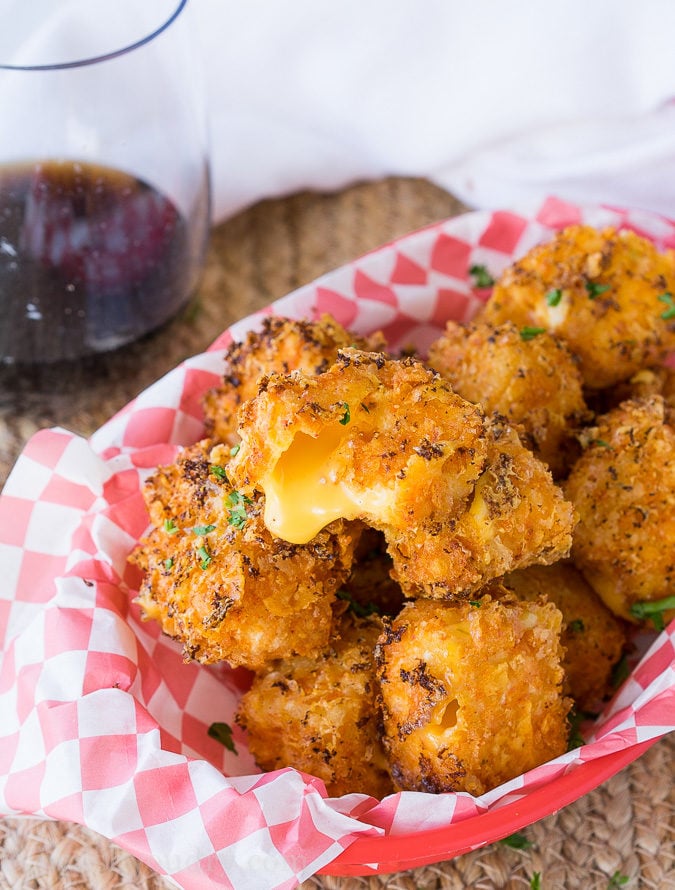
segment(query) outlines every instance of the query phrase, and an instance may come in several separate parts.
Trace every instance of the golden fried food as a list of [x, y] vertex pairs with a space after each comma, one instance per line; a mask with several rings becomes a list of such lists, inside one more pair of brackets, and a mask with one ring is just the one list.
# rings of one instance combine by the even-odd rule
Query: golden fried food
[[561, 666], [562, 649], [559, 638], [563, 618], [554, 604], [519, 602], [507, 595], [496, 601], [487, 594], [473, 604], [419, 600], [405, 606], [400, 615], [387, 627], [375, 652], [383, 711], [384, 743], [396, 789], [432, 792], [463, 791], [478, 795], [566, 751], [570, 702], [562, 694], [563, 670]]
[[236, 443], [237, 415], [241, 403], [257, 393], [258, 380], [263, 376], [272, 373], [286, 374], [293, 370], [302, 370], [309, 374], [318, 374], [325, 370], [337, 359], [337, 350], [351, 345], [378, 350], [385, 348], [380, 334], [363, 339], [346, 330], [327, 314], [317, 321], [299, 321], [276, 316], [264, 318], [261, 331], [248, 332], [245, 341], [232, 344], [225, 357], [225, 367], [222, 384], [206, 393], [204, 401], [206, 434], [213, 439], [232, 444]]
[[231, 665], [259, 669], [272, 659], [294, 654], [312, 655], [324, 648], [331, 634], [337, 590], [350, 571], [354, 548], [361, 530], [356, 525], [338, 521], [317, 535], [308, 545], [298, 546], [273, 537], [263, 523], [261, 497], [245, 497], [230, 486], [227, 476], [229, 448], [204, 441], [184, 450], [174, 465], [159, 468], [146, 484], [145, 495], [154, 529], [130, 557], [145, 573], [138, 600], [146, 618], [158, 620], [165, 632], [183, 643], [186, 658], [208, 663], [227, 660]]
[[345, 615], [331, 644], [315, 658], [297, 657], [274, 662], [266, 671], [257, 675], [250, 690], [241, 699], [236, 721], [248, 732], [249, 748], [261, 769], [270, 770], [291, 766], [323, 779], [330, 797], [359, 791], [380, 798], [393, 791], [379, 735], [373, 651], [382, 628], [382, 622], [374, 617], [363, 619]]
[[505, 575], [503, 585], [520, 599], [537, 602], [543, 596], [558, 607], [563, 617], [563, 630], [561, 640], [565, 653], [562, 663], [565, 671], [565, 691], [573, 698], [578, 709], [587, 712], [595, 712], [600, 702], [611, 694], [611, 681], [613, 668], [621, 659], [626, 643], [626, 633], [623, 623], [612, 614], [570, 561], [561, 561], [551, 566], [533, 566]]
[[[640, 603], [650, 603], [647, 613], [658, 615], [655, 603], [672, 596], [675, 585], [675, 433], [662, 397], [653, 395], [650, 399], [628, 401], [598, 419], [596, 426], [586, 432], [586, 449], [574, 466], [565, 485], [565, 492], [581, 516], [574, 534], [572, 557], [576, 565], [613, 613], [635, 623], [642, 619]], [[672, 608], [663, 615], [666, 621], [675, 616]]]
[[561, 491], [553, 482], [548, 468], [523, 446], [516, 431], [497, 414], [485, 419], [487, 460], [465, 509], [455, 519], [438, 515], [414, 531], [395, 529], [387, 536], [394, 565], [394, 575], [408, 596], [422, 595], [443, 598], [466, 597], [489, 581], [517, 568], [535, 564], [550, 564], [569, 554], [576, 515], [572, 505], [565, 500]]
[[568, 466], [568, 456], [575, 443], [574, 434], [587, 415], [582, 389], [581, 376], [575, 361], [561, 340], [546, 331], [528, 337], [511, 321], [497, 326], [479, 322], [469, 325], [448, 322], [443, 336], [429, 346], [428, 363], [450, 382], [455, 392], [472, 402], [479, 403], [488, 412], [500, 412], [509, 422], [522, 428], [526, 435], [524, 441], [540, 459], [549, 465], [554, 475], [560, 476]]
[[587, 226], [572, 226], [557, 234], [549, 243], [536, 247], [504, 271], [482, 313], [481, 319], [497, 325], [511, 320], [524, 331], [546, 329], [559, 335], [578, 358], [584, 382], [589, 389], [605, 388], [630, 377], [644, 367], [658, 364], [668, 351], [675, 348], [675, 318], [672, 301], [675, 290], [675, 260], [672, 252], [661, 255], [650, 242], [629, 231], [597, 230]]
[[298, 543], [308, 541], [325, 525], [336, 518], [359, 519], [384, 533], [394, 564], [395, 576], [406, 595], [466, 596], [489, 580], [517, 567], [536, 562], [551, 562], [568, 554], [575, 515], [545, 466], [522, 446], [515, 431], [500, 419], [487, 419], [481, 409], [458, 396], [442, 378], [412, 359], [386, 360], [383, 355], [350, 350], [340, 351], [337, 364], [315, 378], [296, 372], [288, 376], [273, 375], [262, 381], [259, 394], [241, 408], [239, 433], [243, 441], [230, 469], [232, 481], [244, 492], [265, 491], [265, 522], [274, 535]]

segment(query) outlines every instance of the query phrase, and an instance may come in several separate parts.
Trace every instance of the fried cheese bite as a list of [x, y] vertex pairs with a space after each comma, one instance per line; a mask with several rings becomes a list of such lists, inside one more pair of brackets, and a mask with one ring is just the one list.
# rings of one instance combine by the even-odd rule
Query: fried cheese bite
[[154, 529], [132, 554], [131, 560], [145, 572], [138, 600], [145, 617], [157, 620], [167, 634], [183, 643], [185, 658], [207, 663], [226, 661], [233, 666], [261, 669], [269, 660], [295, 654], [311, 656], [325, 648], [332, 630], [337, 589], [350, 573], [354, 548], [361, 530], [355, 525], [338, 520], [305, 545], [294, 545], [272, 536], [263, 523], [261, 496], [247, 497], [234, 490], [227, 478], [228, 447], [204, 441], [185, 449], [173, 465], [159, 468], [146, 484], [145, 495]]
[[376, 687], [373, 651], [382, 629], [379, 618], [356, 618], [347, 613], [342, 619], [330, 644], [316, 658], [296, 657], [276, 661], [256, 677], [250, 690], [241, 699], [236, 720], [247, 731], [249, 748], [260, 768], [267, 771], [291, 766], [323, 779], [330, 797], [359, 792], [380, 798], [393, 791], [378, 730], [379, 714], [376, 703]]
[[451, 321], [447, 323], [444, 334], [429, 347], [428, 363], [450, 382], [455, 392], [472, 402], [479, 403], [488, 412], [499, 412], [511, 423], [523, 429], [526, 435], [525, 442], [541, 460], [548, 464], [555, 476], [560, 476], [567, 467], [570, 447], [575, 445], [574, 434], [588, 415], [582, 391], [582, 380], [576, 362], [562, 341], [550, 333], [542, 331], [535, 335], [527, 335], [510, 321], [497, 326], [480, 322], [464, 325]]
[[358, 519], [384, 533], [394, 565], [394, 576], [407, 596], [465, 597], [491, 578], [532, 562], [552, 562], [568, 553], [575, 514], [543, 463], [522, 446], [515, 431], [499, 419], [487, 419], [481, 409], [452, 392], [448, 382], [413, 359], [388, 360], [380, 354], [345, 349], [330, 370], [313, 378], [298, 372], [287, 376], [273, 375], [263, 381], [258, 395], [244, 405], [240, 413], [241, 446], [231, 465], [231, 477], [242, 492], [265, 491], [265, 523], [274, 535], [296, 543], [306, 542], [335, 518]]
[[559, 335], [578, 358], [585, 386], [592, 390], [605, 388], [630, 377], [644, 367], [657, 364], [675, 347], [675, 318], [672, 301], [675, 290], [675, 261], [672, 251], [661, 255], [650, 242], [631, 231], [619, 231], [609, 228], [602, 231], [580, 225], [570, 227], [559, 233], [550, 242], [534, 248], [504, 271], [481, 315], [482, 320], [498, 325], [511, 320], [524, 331], [544, 329]]
[[573, 537], [572, 559], [612, 613], [635, 623], [646, 622], [652, 616], [660, 623], [675, 617], [675, 607], [666, 608], [675, 588], [675, 431], [670, 413], [660, 395], [648, 399], [628, 401], [598, 419], [596, 426], [586, 432], [586, 449], [574, 466], [565, 485], [566, 494], [579, 511], [580, 520]]
[[237, 441], [237, 414], [241, 403], [256, 394], [258, 381], [262, 376], [272, 373], [286, 374], [294, 370], [302, 370], [309, 374], [318, 374], [325, 370], [337, 359], [337, 349], [357, 345], [361, 348], [382, 350], [385, 345], [381, 334], [375, 334], [368, 338], [358, 337], [344, 328], [326, 313], [317, 321], [294, 320], [277, 316], [265, 317], [261, 330], [249, 332], [243, 342], [234, 343], [226, 353], [223, 379], [220, 385], [212, 389], [206, 394], [203, 405], [206, 425], [206, 435], [216, 440], [233, 444]]
[[562, 662], [565, 672], [565, 690], [573, 699], [578, 710], [594, 713], [600, 703], [612, 693], [612, 671], [622, 657], [626, 643], [626, 632], [623, 623], [613, 615], [571, 562], [567, 560], [548, 566], [533, 566], [505, 575], [502, 584], [520, 599], [538, 602], [542, 596], [557, 606], [563, 617], [563, 629], [561, 639], [565, 654]]
[[383, 712], [384, 744], [396, 790], [413, 790], [429, 792], [465, 791], [477, 796], [516, 776], [563, 753], [567, 748], [569, 700], [562, 695], [563, 674], [560, 635], [562, 616], [553, 603], [520, 602], [500, 591], [504, 599], [496, 600], [486, 594], [473, 603], [450, 603], [421, 599], [407, 605], [393, 622], [387, 623], [375, 653]]
[[522, 445], [517, 432], [500, 415], [491, 415], [484, 422], [487, 446], [486, 464], [463, 511], [456, 518], [435, 516], [414, 531], [396, 528], [388, 533], [389, 548], [394, 564], [393, 575], [408, 596], [427, 596], [441, 598], [467, 597], [487, 582], [517, 568], [535, 564], [550, 564], [569, 554], [576, 517], [573, 506], [565, 500], [560, 488], [554, 484], [549, 469]]

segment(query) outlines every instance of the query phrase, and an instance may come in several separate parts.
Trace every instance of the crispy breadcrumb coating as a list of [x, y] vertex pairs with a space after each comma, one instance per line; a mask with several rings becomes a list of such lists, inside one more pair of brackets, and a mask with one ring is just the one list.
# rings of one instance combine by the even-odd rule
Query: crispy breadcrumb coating
[[[649, 399], [628, 401], [598, 419], [596, 427], [585, 431], [586, 449], [573, 468], [565, 485], [566, 494], [575, 505], [580, 515], [580, 521], [574, 533], [572, 559], [608, 607], [617, 615], [635, 623], [640, 620], [638, 603], [658, 601], [672, 596], [675, 585], [675, 432], [662, 396], [653, 396]], [[663, 615], [666, 621], [675, 616], [672, 608]]]
[[412, 359], [387, 360], [380, 354], [344, 350], [333, 367], [315, 378], [296, 372], [288, 376], [273, 375], [262, 382], [259, 395], [245, 404], [240, 413], [241, 448], [231, 464], [231, 477], [242, 492], [265, 491], [266, 499], [265, 521], [274, 534], [299, 542], [310, 539], [325, 523], [337, 517], [359, 519], [384, 533], [394, 563], [395, 577], [406, 595], [465, 596], [508, 570], [536, 562], [549, 563], [568, 554], [574, 520], [573, 510], [552, 480], [549, 470], [522, 445], [515, 432], [500, 418], [486, 418], [481, 409], [458, 396], [442, 378]]
[[251, 688], [241, 699], [236, 720], [248, 733], [249, 748], [261, 770], [271, 770], [291, 766], [323, 779], [330, 797], [356, 792], [380, 798], [393, 791], [379, 735], [373, 651], [383, 625], [377, 617], [357, 618], [347, 615], [342, 618], [336, 635], [328, 646], [314, 658], [296, 657], [276, 661], [256, 677]]
[[595, 712], [599, 704], [612, 693], [612, 670], [622, 657], [626, 643], [626, 629], [623, 623], [613, 615], [570, 561], [561, 561], [551, 566], [533, 566], [505, 575], [503, 585], [520, 599], [537, 602], [543, 596], [558, 607], [563, 616], [563, 630], [561, 640], [565, 653], [562, 664], [565, 670], [565, 691], [573, 698], [578, 711]]
[[657, 364], [675, 347], [675, 321], [668, 298], [675, 293], [675, 260], [672, 251], [661, 255], [652, 243], [630, 231], [597, 230], [588, 226], [571, 226], [558, 234], [548, 243], [536, 247], [504, 271], [482, 313], [481, 319], [497, 325], [511, 320], [523, 330], [544, 328], [559, 335], [578, 358], [585, 385], [590, 389], [605, 388], [630, 377], [644, 367]]
[[472, 603], [448, 603], [423, 599], [407, 605], [393, 622], [387, 624], [376, 650], [377, 673], [380, 681], [385, 744], [395, 789], [431, 792], [466, 791], [476, 796], [565, 752], [567, 746], [569, 701], [562, 694], [563, 671], [561, 664], [562, 650], [559, 639], [562, 617], [554, 604], [519, 602], [504, 593], [502, 601], [493, 600], [489, 594]]
[[570, 451], [576, 443], [573, 437], [581, 423], [588, 417], [582, 390], [581, 376], [575, 361], [562, 341], [545, 331], [526, 338], [514, 323], [506, 322], [497, 326], [479, 322], [465, 326], [452, 321], [447, 323], [444, 335], [429, 347], [428, 363], [451, 383], [454, 390], [463, 397], [482, 406], [488, 413], [495, 411], [505, 416], [510, 423], [523, 429], [526, 435], [524, 441], [551, 469], [555, 476], [559, 476], [568, 468]]
[[338, 349], [353, 346], [381, 351], [384, 347], [383, 337], [377, 333], [368, 338], [358, 337], [344, 328], [330, 316], [324, 315], [317, 321], [293, 320], [277, 316], [265, 317], [261, 330], [248, 333], [244, 341], [233, 343], [226, 354], [223, 379], [220, 385], [207, 392], [203, 404], [205, 415], [206, 435], [216, 440], [232, 444], [236, 442], [237, 416], [240, 404], [256, 394], [260, 377], [273, 373], [286, 374], [294, 370], [302, 370], [308, 374], [320, 374], [336, 360]]
[[229, 448], [204, 441], [185, 449], [173, 465], [159, 468], [146, 484], [145, 495], [154, 528], [130, 557], [145, 573], [138, 600], [146, 618], [158, 620], [165, 632], [183, 643], [186, 658], [208, 663], [226, 660], [232, 665], [258, 669], [274, 658], [295, 654], [312, 656], [326, 645], [332, 630], [337, 589], [350, 573], [353, 551], [361, 529], [339, 520], [302, 547], [272, 537], [263, 523], [261, 496], [245, 497], [233, 489], [226, 476]]
[[477, 480], [469, 502], [456, 518], [436, 516], [413, 533], [394, 529], [388, 536], [390, 552], [394, 563], [394, 575], [408, 596], [421, 595], [442, 598], [466, 597], [489, 581], [517, 568], [537, 563], [550, 564], [569, 554], [576, 515], [572, 505], [564, 499], [562, 491], [553, 483], [549, 469], [523, 446], [516, 431], [497, 414], [485, 419], [487, 454], [485, 468]]

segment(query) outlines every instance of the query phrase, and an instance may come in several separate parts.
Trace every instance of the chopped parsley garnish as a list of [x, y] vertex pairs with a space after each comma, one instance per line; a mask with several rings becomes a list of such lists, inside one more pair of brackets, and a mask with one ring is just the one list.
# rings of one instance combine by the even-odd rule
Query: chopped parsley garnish
[[165, 571], [169, 572], [172, 568], [174, 564], [174, 559], [172, 558], [168, 558], [164, 561], [164, 565]]
[[175, 523], [174, 519], [165, 519], [164, 524], [164, 530], [167, 534], [171, 535], [176, 534], [179, 530]]
[[216, 529], [216, 525], [212, 524], [207, 525], [198, 525], [193, 527], [194, 534], [199, 536], [203, 536], [208, 534]]
[[617, 689], [628, 677], [630, 673], [630, 669], [626, 655], [624, 654], [621, 658], [615, 665], [612, 671], [611, 682], [614, 689]]
[[534, 872], [530, 880], [530, 890], [541, 890], [541, 876], [540, 872]]
[[551, 290], [546, 294], [545, 299], [548, 306], [553, 307], [557, 306], [560, 302], [563, 294], [561, 289], [557, 288]]
[[590, 281], [587, 281], [585, 285], [589, 298], [593, 300], [610, 289], [610, 285], [605, 284], [605, 285]]
[[568, 751], [576, 749], [586, 744], [585, 740], [581, 734], [580, 729], [581, 723], [588, 719], [588, 715], [583, 712], [572, 709], [569, 714], [569, 725], [570, 727], [568, 737]]
[[339, 421], [341, 425], [346, 425], [350, 422], [351, 418], [350, 409], [348, 403], [344, 402], [342, 405], [344, 409], [344, 412], [342, 416]]
[[380, 614], [379, 606], [372, 602], [365, 604], [360, 603], [354, 599], [350, 593], [343, 589], [339, 589], [336, 594], [337, 598], [346, 602], [349, 604], [349, 610], [359, 617], [368, 617], [374, 614]]
[[572, 632], [577, 633], [584, 632], [585, 628], [584, 622], [580, 619], [573, 619], [568, 625], [568, 627]]
[[243, 495], [237, 491], [233, 491], [227, 496], [228, 514], [228, 523], [235, 528], [240, 529], [244, 526], [248, 518], [246, 510], [246, 506], [253, 503], [251, 499]]
[[239, 443], [236, 444], [230, 448], [230, 455], [231, 457], [235, 457], [238, 453], [241, 447]]
[[658, 300], [665, 303], [668, 307], [661, 313], [660, 317], [664, 320], [670, 320], [675, 318], [675, 301], [671, 293], [666, 292], [658, 296]]
[[201, 557], [200, 566], [202, 570], [205, 570], [209, 565], [213, 558], [204, 544], [197, 549], [197, 554]]
[[595, 440], [591, 440], [591, 444], [594, 444], [598, 446], [611, 449], [612, 446], [606, 441], [601, 439], [593, 439]]
[[209, 467], [210, 472], [219, 479], [223, 481], [227, 481], [227, 476], [225, 468], [219, 465], [214, 464]]
[[629, 882], [630, 878], [623, 874], [618, 871], [616, 871], [610, 878], [607, 886], [607, 890], [614, 890], [619, 887], [623, 886]]
[[495, 284], [495, 280], [488, 271], [486, 266], [481, 264], [474, 264], [469, 269], [469, 273], [473, 280], [474, 285], [479, 288], [487, 288], [491, 287]]
[[630, 611], [633, 616], [641, 620], [650, 618], [656, 630], [660, 632], [664, 630], [665, 625], [664, 623], [663, 612], [668, 610], [675, 609], [675, 595], [660, 600], [636, 602], [630, 607]]
[[524, 326], [520, 331], [520, 336], [523, 341], [528, 341], [541, 334], [545, 332], [547, 328], [540, 327]]
[[500, 840], [499, 843], [512, 848], [522, 850], [532, 848], [534, 845], [523, 833], [517, 832]]
[[481, 601], [479, 600], [469, 600], [469, 603], [471, 606], [480, 608], [481, 606]]
[[226, 749], [238, 755], [233, 738], [233, 732], [231, 726], [224, 722], [214, 722], [209, 727], [207, 731], [208, 736], [223, 744]]

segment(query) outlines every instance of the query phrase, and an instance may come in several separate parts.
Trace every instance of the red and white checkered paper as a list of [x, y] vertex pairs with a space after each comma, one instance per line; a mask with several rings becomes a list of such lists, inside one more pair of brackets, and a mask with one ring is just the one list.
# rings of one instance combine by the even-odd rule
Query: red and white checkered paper
[[[27, 444], [0, 497], [0, 812], [79, 821], [110, 839], [186, 889], [286, 890], [327, 866], [360, 835], [397, 835], [404, 841], [416, 832], [451, 825], [523, 798], [583, 763], [658, 737], [675, 728], [675, 624], [658, 636], [594, 728], [590, 743], [483, 795], [402, 793], [380, 801], [358, 794], [328, 800], [322, 782], [291, 769], [259, 775], [240, 730], [234, 727], [235, 755], [206, 734], [211, 722], [232, 720], [247, 672], [183, 663], [180, 647], [159, 632], [157, 624], [142, 622], [133, 600], [138, 578], [125, 559], [149, 523], [140, 492], [144, 479], [158, 463], [171, 461], [177, 446], [193, 442], [202, 434], [201, 395], [220, 378], [224, 347], [260, 322], [260, 314], [239, 322], [206, 353], [189, 360], [148, 389], [87, 441], [61, 429], [42, 430]], [[551, 199], [531, 213], [475, 212], [431, 227], [383, 247], [297, 291], [265, 310], [269, 313], [315, 318], [326, 311], [360, 334], [382, 329], [393, 346], [414, 345], [422, 351], [440, 332], [446, 319], [468, 320], [486, 294], [471, 289], [468, 267], [482, 263], [496, 276], [512, 260], [562, 226], [578, 221], [632, 228], [664, 247], [675, 248], [675, 222], [641, 212], [575, 207]], [[363, 863], [363, 875], [377, 870], [378, 863]], [[552, 792], [550, 813], [558, 806]], [[475, 848], [486, 841], [477, 833]]]

